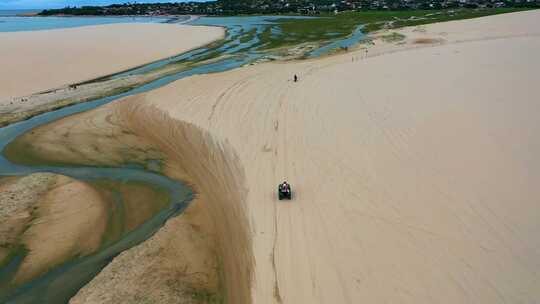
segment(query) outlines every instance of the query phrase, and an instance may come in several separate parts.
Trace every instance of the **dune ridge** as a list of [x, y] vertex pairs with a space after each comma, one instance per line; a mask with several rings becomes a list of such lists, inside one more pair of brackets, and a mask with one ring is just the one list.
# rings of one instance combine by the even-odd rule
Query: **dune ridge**
[[243, 169], [234, 151], [227, 142], [213, 136], [208, 132], [194, 125], [170, 118], [168, 114], [154, 107], [146, 107], [143, 99], [135, 103], [123, 103], [118, 107], [119, 115], [129, 128], [138, 135], [155, 143], [166, 156], [166, 167], [163, 172], [171, 177], [188, 182], [198, 195], [193, 203], [203, 209], [207, 218], [199, 223], [207, 234], [212, 235], [215, 242], [226, 303], [250, 303], [250, 290], [252, 281], [254, 262], [251, 249], [250, 226], [247, 216], [244, 194], [248, 191], [245, 180]]

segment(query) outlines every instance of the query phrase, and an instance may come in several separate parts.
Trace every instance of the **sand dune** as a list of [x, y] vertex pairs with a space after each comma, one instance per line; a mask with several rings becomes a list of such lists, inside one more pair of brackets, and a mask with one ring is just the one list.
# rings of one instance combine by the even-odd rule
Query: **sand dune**
[[[525, 12], [498, 15], [494, 15], [487, 18], [476, 18], [464, 21], [453, 21], [417, 26], [407, 27], [396, 30], [382, 30], [369, 34], [375, 44], [361, 46], [362, 50], [368, 49], [367, 57], [370, 57], [412, 49], [451, 43], [466, 43], [472, 41], [494, 40], [501, 39], [521, 37], [528, 37], [540, 35], [540, 29], [536, 26], [537, 21], [535, 19], [536, 11], [523, 11]], [[402, 35], [403, 39], [392, 42], [385, 41], [384, 37], [393, 33], [398, 33]], [[464, 27], [464, 22], [466, 22], [466, 30]]]
[[0, 33], [2, 44], [0, 51], [0, 104], [11, 101], [11, 98], [23, 96], [107, 75], [184, 52], [190, 49], [204, 45], [223, 36], [223, 29], [215, 27], [199, 27], [169, 24], [114, 24], [65, 29], [27, 32]]
[[[245, 173], [247, 191], [243, 194], [249, 222], [255, 260], [252, 303], [532, 303], [540, 301], [539, 261], [540, 245], [536, 236], [540, 229], [540, 214], [538, 210], [540, 170], [536, 157], [540, 151], [538, 91], [534, 87], [540, 80], [540, 37], [536, 35], [540, 20], [540, 11], [449, 23], [448, 35], [456, 42], [468, 38], [469, 24], [485, 34], [467, 42], [413, 50], [352, 62], [349, 55], [304, 63], [260, 65], [221, 74], [192, 77], [146, 95], [148, 106], [160, 109], [179, 121], [190, 123], [210, 132], [216, 140], [231, 144]], [[296, 193], [293, 202], [277, 202], [275, 188], [283, 178], [291, 181]], [[299, 84], [289, 81], [294, 73], [301, 75]], [[438, 31], [445, 31], [445, 23], [433, 26]], [[482, 38], [495, 38], [499, 29], [501, 39], [487, 40]]]
[[[217, 74], [194, 76], [153, 91], [44, 126], [21, 139], [39, 146], [46, 142], [42, 155], [54, 159], [63, 147], [86, 162], [92, 162], [84, 143], [57, 145], [47, 134], [71, 125], [76, 134], [85, 127], [111, 133], [111, 139], [99, 138], [104, 156], [116, 161], [126, 136], [138, 136], [167, 155], [166, 174], [192, 182], [200, 196], [193, 206], [205, 210], [209, 218], [200, 228], [217, 238], [217, 252], [220, 256], [228, 303], [535, 303], [540, 301], [540, 238], [539, 187], [540, 126], [538, 120], [540, 94], [535, 87], [540, 81], [540, 36], [536, 33], [540, 25], [540, 10], [471, 20], [422, 26], [422, 38], [446, 36], [434, 46], [417, 48], [413, 41], [377, 52], [380, 56], [365, 58], [363, 50], [318, 60], [257, 65]], [[114, 294], [119, 287], [100, 274], [83, 292], [87, 299], [105, 289]], [[292, 183], [295, 193], [293, 201], [277, 201], [276, 185], [285, 179]], [[151, 240], [174, 234], [174, 219]], [[299, 74], [300, 82], [292, 82], [292, 74]], [[153, 241], [129, 250], [136, 252]], [[123, 136], [118, 127], [132, 131]], [[108, 111], [113, 119], [101, 119]], [[73, 121], [90, 121], [76, 126]], [[471, 38], [471, 28], [479, 34]], [[87, 144], [95, 144], [95, 135]]]

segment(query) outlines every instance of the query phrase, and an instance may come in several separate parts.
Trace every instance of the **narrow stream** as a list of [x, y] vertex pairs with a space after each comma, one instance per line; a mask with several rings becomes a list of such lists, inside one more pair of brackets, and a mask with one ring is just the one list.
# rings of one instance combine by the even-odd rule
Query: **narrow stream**
[[[72, 296], [95, 276], [118, 254], [142, 242], [150, 237], [171, 217], [176, 215], [184, 209], [193, 196], [191, 190], [179, 182], [162, 175], [139, 168], [131, 167], [108, 168], [92, 167], [25, 166], [10, 162], [2, 153], [0, 157], [0, 176], [20, 176], [38, 172], [52, 172], [87, 181], [106, 179], [121, 181], [136, 181], [151, 184], [167, 191], [170, 197], [170, 204], [150, 219], [117, 241], [102, 248], [94, 254], [69, 260], [43, 275], [14, 289], [3, 293], [2, 288], [16, 272], [24, 257], [20, 255], [13, 257], [6, 266], [0, 269], [0, 303], [67, 303]], [[137, 68], [110, 76], [109, 78], [116, 78], [145, 73], [168, 65], [201, 58], [213, 52], [230, 55], [224, 59], [199, 66], [161, 78], [121, 94], [71, 106], [37, 116], [30, 119], [0, 129], [0, 151], [19, 136], [32, 129], [42, 125], [73, 114], [89, 110], [123, 97], [148, 91], [161, 87], [179, 79], [193, 75], [225, 71], [239, 67], [254, 61], [266, 55], [264, 52], [259, 51], [261, 44], [258, 36], [269, 26], [273, 26], [272, 20], [283, 17], [260, 16], [256, 17], [223, 17], [201, 18], [192, 23], [198, 25], [219, 25], [227, 28], [225, 43], [214, 48], [203, 47], [180, 55], [162, 60]], [[356, 43], [361, 37], [358, 29], [345, 43]], [[332, 47], [323, 47], [325, 49], [311, 56], [318, 56], [330, 51]], [[239, 39], [248, 32], [253, 32], [247, 39]]]

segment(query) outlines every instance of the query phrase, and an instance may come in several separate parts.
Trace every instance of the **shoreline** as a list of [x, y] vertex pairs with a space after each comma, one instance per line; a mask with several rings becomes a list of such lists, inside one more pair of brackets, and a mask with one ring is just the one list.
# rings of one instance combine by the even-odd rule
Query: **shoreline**
[[0, 15], [0, 17], [20, 17], [24, 18], [31, 17], [36, 17], [45, 18], [49, 17], [70, 18], [123, 18], [152, 18], [169, 20], [173, 20], [176, 18], [189, 16], [190, 17], [186, 20], [178, 22], [165, 22], [171, 24], [185, 24], [196, 20], [202, 17], [206, 17], [208, 15], [195, 15], [191, 14], [179, 15], [60, 15], [54, 15], [44, 16], [39, 13], [22, 14], [12, 15]]
[[[115, 18], [113, 17], [124, 18], [136, 17], [159, 18], [170, 18], [188, 16], [199, 17], [208, 16], [206, 15], [195, 15], [191, 14], [179, 15], [66, 15], [60, 14], [58, 15], [52, 15], [48, 16], [36, 15], [34, 16], [40, 17], [82, 17], [80, 18], [88, 17], [93, 18], [98, 17]], [[34, 17], [32, 16], [31, 16], [15, 15], [18, 17]]]
[[[56, 110], [71, 105], [118, 94], [130, 89], [134, 86], [140, 86], [153, 80], [156, 79], [157, 75], [127, 77], [122, 80], [118, 80], [106, 81], [116, 75], [120, 74], [162, 61], [173, 58], [216, 42], [224, 38], [225, 32], [223, 28], [219, 28], [221, 35], [212, 40], [206, 41], [189, 46], [188, 48], [184, 47], [181, 52], [147, 62], [138, 63], [121, 70], [98, 76], [93, 76], [88, 79], [82, 79], [76, 82], [60, 86], [52, 89], [48, 89], [28, 95], [0, 100], [0, 113], [4, 113], [3, 117], [0, 121], [0, 127], [6, 126], [16, 122], [28, 119], [40, 114]], [[189, 26], [195, 29], [200, 28], [206, 30], [211, 27], [199, 26]]]

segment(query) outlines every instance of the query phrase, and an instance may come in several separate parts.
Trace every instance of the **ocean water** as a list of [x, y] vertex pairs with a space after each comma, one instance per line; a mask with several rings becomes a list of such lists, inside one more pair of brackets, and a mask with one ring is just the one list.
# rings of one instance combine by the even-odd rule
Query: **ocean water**
[[40, 9], [28, 9], [10, 10], [1, 10], [0, 8], [0, 16], [15, 16], [25, 14], [37, 13], [41, 11]]
[[23, 13], [35, 12], [37, 10], [0, 10], [0, 32], [32, 31], [65, 28], [69, 28], [94, 25], [121, 23], [158, 23], [165, 22], [170, 18], [158, 17], [36, 17], [21, 17], [16, 15]]

